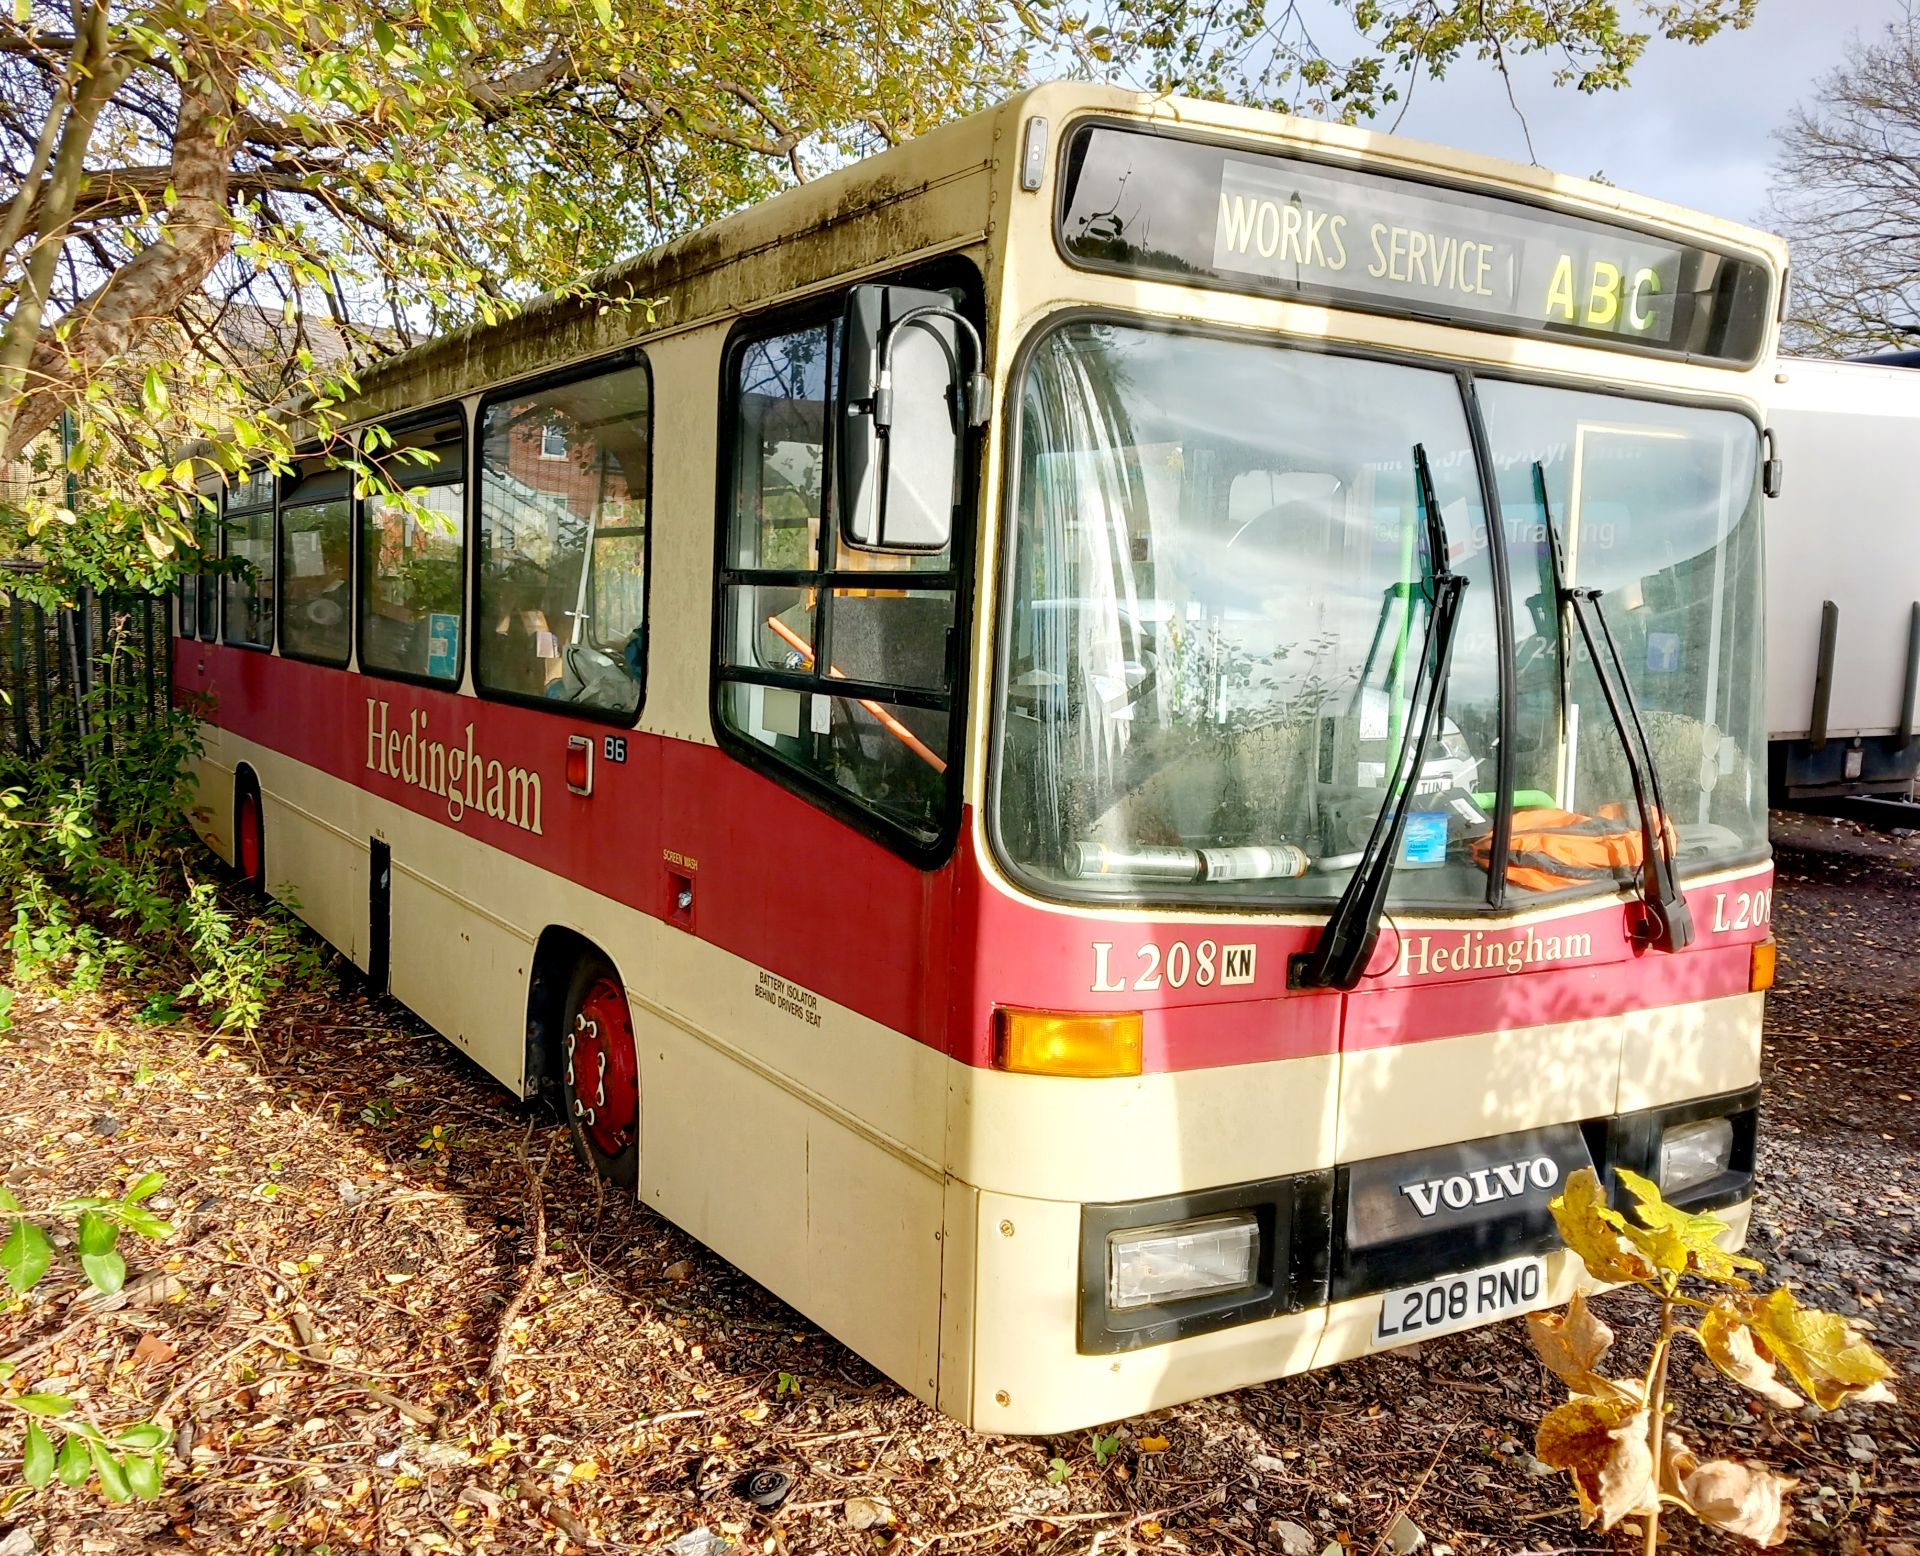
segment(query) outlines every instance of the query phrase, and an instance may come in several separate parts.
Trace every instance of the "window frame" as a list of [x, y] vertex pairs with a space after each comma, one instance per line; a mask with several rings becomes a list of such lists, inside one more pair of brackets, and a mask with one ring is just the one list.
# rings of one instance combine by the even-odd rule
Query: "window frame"
[[[727, 665], [727, 592], [742, 585], [817, 589], [816, 666], [831, 660], [831, 598], [838, 589], [872, 587], [874, 578], [896, 576], [828, 568], [826, 534], [831, 526], [835, 561], [847, 544], [841, 537], [837, 503], [837, 426], [845, 407], [846, 375], [830, 403], [823, 434], [822, 548], [812, 569], [737, 568], [730, 561], [739, 409], [736, 388], [741, 357], [754, 344], [841, 320], [851, 282], [842, 281], [829, 290], [780, 307], [741, 316], [729, 330], [721, 356], [718, 394], [708, 721], [722, 751], [922, 869], [944, 864], [956, 846], [961, 824], [968, 725], [973, 597], [985, 428], [965, 428], [960, 499], [945, 570], [897, 574], [912, 581], [911, 593], [951, 593], [954, 610], [949, 640], [948, 691], [942, 694], [887, 684], [829, 678], [822, 671], [794, 672]], [[730, 684], [754, 684], [812, 694], [829, 679], [837, 698], [869, 697], [883, 705], [943, 711], [947, 716], [945, 792], [935, 833], [925, 839], [833, 783], [736, 731], [724, 715], [725, 688]], [[862, 279], [862, 284], [896, 284], [960, 292], [959, 310], [984, 332], [985, 304], [982, 277], [969, 259], [953, 254], [904, 272]]]
[[632, 714], [537, 695], [488, 688], [480, 673], [479, 632], [467, 630], [466, 666], [475, 695], [484, 700], [527, 707], [619, 728], [635, 728], [646, 708], [652, 645], [652, 590], [657, 509], [655, 499], [655, 444], [657, 385], [650, 360], [642, 346], [630, 346], [616, 353], [523, 379], [487, 392], [474, 408], [468, 435], [471, 454], [468, 498], [470, 567], [467, 594], [468, 621], [479, 622], [482, 568], [478, 549], [482, 523], [481, 492], [484, 470], [479, 456], [484, 418], [492, 407], [540, 391], [640, 367], [647, 383], [647, 522], [643, 545], [643, 631], [636, 704]]
[[[1081, 323], [1105, 323], [1178, 337], [1213, 338], [1319, 355], [1357, 359], [1445, 374], [1456, 380], [1474, 450], [1483, 512], [1488, 523], [1490, 570], [1500, 654], [1500, 749], [1496, 756], [1496, 806], [1489, 843], [1494, 859], [1507, 856], [1513, 815], [1516, 698], [1511, 588], [1505, 521], [1477, 384], [1483, 380], [1590, 393], [1628, 402], [1731, 412], [1745, 417], [1760, 434], [1762, 419], [1733, 396], [1597, 382], [1561, 371], [1531, 372], [1509, 367], [1491, 368], [1448, 356], [1165, 316], [1110, 306], [1087, 305], [1049, 312], [1034, 323], [1011, 355], [998, 430], [1003, 453], [996, 540], [1000, 548], [996, 616], [991, 624], [992, 708], [1006, 709], [1012, 648], [1017, 559], [1009, 517], [1016, 512], [1021, 463], [1020, 391], [1039, 347], [1057, 331]], [[982, 801], [987, 851], [1005, 879], [1032, 899], [1082, 911], [1125, 908], [1243, 915], [1252, 911], [1290, 921], [1323, 922], [1340, 894], [1331, 890], [1323, 897], [1223, 899], [1164, 885], [1114, 898], [1066, 894], [1031, 875], [1013, 856], [1000, 833], [1003, 763], [1002, 723], [997, 716], [989, 733]], [[1389, 910], [1400, 918], [1455, 915], [1475, 920], [1573, 903], [1633, 902], [1638, 894], [1631, 884], [1616, 884], [1611, 891], [1579, 886], [1544, 893], [1513, 894], [1503, 871], [1489, 871], [1488, 889], [1477, 902], [1396, 904]], [[1770, 843], [1714, 860], [1692, 876], [1676, 876], [1683, 890], [1695, 879], [1750, 867], [1771, 857]]]
[[[355, 430], [355, 451], [365, 454], [362, 440], [368, 428], [378, 426], [398, 442], [417, 431], [456, 419], [460, 420], [462, 460], [459, 475], [448, 475], [428, 466], [411, 467], [429, 472], [429, 478], [400, 482], [404, 490], [467, 483], [462, 495], [458, 530], [463, 574], [459, 596], [462, 606], [461, 634], [467, 635], [469, 620], [465, 613], [470, 585], [473, 522], [471, 468], [472, 423], [465, 400], [455, 399], [388, 419], [374, 420]], [[369, 499], [356, 496], [354, 529], [352, 666], [361, 674], [453, 694], [459, 693], [466, 682], [465, 656], [456, 655], [456, 675], [446, 678], [368, 664], [365, 651], [365, 621], [370, 560], [366, 536], [371, 508]]]
[[[297, 662], [344, 670], [354, 664], [358, 610], [356, 577], [361, 519], [359, 499], [355, 496], [352, 473], [340, 467], [323, 467], [311, 475], [301, 476], [298, 471], [300, 459], [321, 457], [317, 452], [295, 457], [296, 473], [283, 484], [276, 507], [276, 557], [280, 572], [276, 581], [275, 620], [276, 641], [280, 656]], [[351, 614], [345, 656], [334, 660], [288, 648], [284, 618], [286, 602], [286, 510], [290, 507], [307, 507], [313, 503], [290, 503], [288, 499], [305, 483], [336, 471], [346, 480], [344, 497], [349, 509], [348, 609]]]
[[250, 480], [255, 473], [265, 473], [272, 492], [265, 502], [252, 502], [234, 510], [228, 501], [236, 483], [223, 484], [220, 494], [219, 548], [222, 559], [231, 559], [231, 522], [235, 517], [248, 522], [264, 511], [269, 517], [268, 547], [273, 563], [273, 601], [268, 620], [269, 640], [263, 644], [232, 637], [231, 613], [225, 610], [225, 598], [229, 581], [241, 581], [238, 572], [219, 573], [215, 590], [220, 621], [216, 641], [223, 646], [270, 654], [276, 651], [279, 615], [279, 500], [282, 481], [278, 473], [256, 466], [238, 480]]

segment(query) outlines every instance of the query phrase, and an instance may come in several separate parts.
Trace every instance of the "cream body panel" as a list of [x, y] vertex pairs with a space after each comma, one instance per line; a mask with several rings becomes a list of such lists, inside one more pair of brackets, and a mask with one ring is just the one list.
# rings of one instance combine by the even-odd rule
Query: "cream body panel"
[[1338, 1161], [1354, 1161], [1611, 1113], [1618, 1090], [1622, 1024], [1629, 1016], [1535, 1026], [1352, 1051], [1343, 1056], [1340, 1091]]
[[653, 454], [648, 599], [648, 668], [639, 727], [673, 738], [714, 745], [709, 708], [709, 680], [713, 638], [716, 474], [719, 458], [716, 413], [726, 330], [716, 325], [647, 344], [646, 352], [652, 375]]
[[[1082, 1356], [1077, 1349], [1079, 1294], [1078, 1277], [1080, 1205], [983, 1192], [979, 1197], [972, 1406], [962, 1414], [944, 1391], [940, 1403], [976, 1429], [1027, 1434], [1053, 1433], [1128, 1417], [1310, 1367], [1326, 1312], [1321, 1307], [1118, 1354]], [[1109, 1157], [1125, 1153], [1109, 1142]]]
[[1649, 1009], [1623, 1019], [1624, 1033], [1620, 1088], [1614, 1111], [1623, 1113], [1744, 1089], [1759, 1082], [1765, 995], [1756, 992], [1693, 1004]]
[[1051, 1200], [1108, 1202], [1165, 1195], [1313, 1170], [1334, 1160], [1338, 1056], [1328, 1055], [1110, 1079], [1040, 1077], [952, 1064], [947, 1168], [958, 1180], [984, 1189]]
[[301, 917], [357, 966], [366, 966], [369, 896], [367, 845], [321, 815], [292, 802], [286, 797], [290, 788], [277, 768], [288, 763], [276, 758], [274, 767], [261, 772], [263, 831], [272, 844], [264, 853], [267, 889], [276, 896], [291, 888]]
[[1350, 1052], [1344, 1056], [1340, 1093], [1338, 1161], [1353, 1161], [1571, 1120], [1599, 1117], [1742, 1088], [1758, 1078], [1761, 996], [1746, 994], [1572, 1022], [1554, 1023]]

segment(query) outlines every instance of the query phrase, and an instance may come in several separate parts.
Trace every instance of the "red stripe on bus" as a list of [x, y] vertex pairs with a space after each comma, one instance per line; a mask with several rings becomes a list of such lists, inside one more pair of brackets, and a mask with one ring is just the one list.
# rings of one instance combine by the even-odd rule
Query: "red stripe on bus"
[[[1288, 957], [1311, 948], [1318, 926], [1223, 920], [1157, 921], [1054, 911], [999, 890], [973, 851], [970, 814], [952, 861], [925, 872], [711, 745], [590, 723], [553, 711], [498, 703], [237, 649], [176, 641], [176, 688], [215, 693], [219, 726], [659, 919], [670, 920], [676, 870], [694, 877], [693, 931], [703, 940], [965, 1063], [990, 1065], [994, 1005], [1066, 1010], [1142, 1010], [1147, 1069], [1173, 1072], [1337, 1052], [1344, 1007], [1349, 1048], [1377, 1047], [1563, 1020], [1593, 1019], [1746, 990], [1748, 945], [1768, 931], [1724, 902], [1765, 897], [1770, 866], [1723, 886], [1688, 893], [1701, 941], [1682, 955], [1634, 954], [1617, 901], [1526, 928], [1491, 922], [1466, 929], [1385, 928], [1370, 976], [1356, 993], [1285, 990]], [[494, 762], [540, 775], [538, 833], [485, 810]], [[458, 796], [421, 787], [421, 751], [435, 745], [481, 765], [478, 783], [463, 775]], [[572, 795], [563, 781], [567, 738], [584, 733], [596, 743], [592, 796]], [[605, 760], [604, 737], [625, 738], [627, 762]], [[1567, 954], [1576, 936], [1591, 942], [1582, 955]]]

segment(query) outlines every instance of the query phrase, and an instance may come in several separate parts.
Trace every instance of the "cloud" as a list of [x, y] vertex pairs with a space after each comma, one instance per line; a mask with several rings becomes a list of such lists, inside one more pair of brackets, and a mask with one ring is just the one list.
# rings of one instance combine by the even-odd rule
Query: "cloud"
[[[1550, 61], [1517, 61], [1513, 90], [1541, 165], [1579, 176], [1602, 174], [1615, 185], [1736, 220], [1758, 222], [1767, 208], [1775, 134], [1796, 105], [1812, 99], [1819, 79], [1839, 64], [1853, 35], [1872, 35], [1899, 15], [1902, 0], [1761, 0], [1753, 25], [1744, 32], [1727, 31], [1699, 47], [1654, 39], [1626, 91], [1590, 94], [1552, 86]], [[1526, 138], [1497, 72], [1477, 61], [1463, 61], [1442, 80], [1420, 80], [1398, 125], [1399, 133], [1526, 162], [1529, 158]], [[1400, 104], [1373, 126], [1392, 129]]]

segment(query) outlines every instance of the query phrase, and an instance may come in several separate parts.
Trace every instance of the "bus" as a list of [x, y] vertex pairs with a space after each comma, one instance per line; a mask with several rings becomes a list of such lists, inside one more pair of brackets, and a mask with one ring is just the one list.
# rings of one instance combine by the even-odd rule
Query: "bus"
[[[1780, 358], [1769, 413], [1790, 478], [1767, 513], [1768, 720], [1771, 794], [1774, 805], [1821, 806], [1878, 796], [1858, 813], [1912, 826], [1904, 807], [1920, 769], [1914, 705], [1920, 689], [1920, 501], [1909, 484], [1908, 468], [1920, 443], [1920, 374], [1889, 357], [1851, 361]], [[1847, 544], [1834, 544], [1835, 524], [1845, 524]]]
[[207, 841], [516, 1094], [551, 1103], [598, 1174], [715, 1250], [930, 1405], [981, 1431], [1052, 1434], [1335, 1362], [1564, 1300], [1581, 1277], [1547, 1206], [1575, 1170], [1633, 1168], [1745, 1234], [1756, 1140], [1762, 990], [1771, 982], [1760, 510], [1784, 249], [1773, 238], [1583, 181], [1336, 125], [1105, 88], [1053, 83], [780, 195], [505, 321], [413, 349], [366, 373], [350, 416], [393, 489], [369, 496], [320, 455], [224, 492], [225, 567], [181, 589], [175, 684], [207, 711], [197, 819]]

